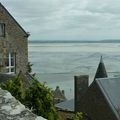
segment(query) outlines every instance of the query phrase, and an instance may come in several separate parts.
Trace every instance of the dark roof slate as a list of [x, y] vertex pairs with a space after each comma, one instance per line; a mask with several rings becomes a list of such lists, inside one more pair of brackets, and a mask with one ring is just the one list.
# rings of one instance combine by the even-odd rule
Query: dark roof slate
[[64, 110], [74, 112], [74, 99], [70, 99], [72, 100], [68, 100], [57, 104], [55, 104], [55, 107], [61, 110]]
[[[119, 120], [120, 120], [120, 78], [98, 78], [97, 80], [96, 78], [94, 82], [93, 80], [93, 82], [90, 86], [88, 90], [90, 90], [93, 86], [97, 84], [98, 87], [105, 98], [108, 104], [112, 111], [118, 119]], [[68, 100], [64, 102], [59, 103], [55, 105], [56, 107], [57, 108], [61, 110], [72, 111], [74, 111], [74, 99], [70, 99], [72, 100]], [[87, 96], [86, 97], [87, 99]]]
[[120, 120], [120, 78], [105, 78], [101, 79], [96, 79], [96, 83], [97, 83], [99, 87], [106, 99], [106, 100], [111, 108], [113, 112], [116, 116], [118, 119], [119, 120]]
[[10, 79], [14, 78], [16, 76], [12, 74], [8, 74], [0, 73], [0, 83], [5, 83]]
[[97, 70], [95, 75], [94, 80], [97, 78], [104, 78], [108, 77], [105, 66], [103, 61], [102, 56], [101, 57]]

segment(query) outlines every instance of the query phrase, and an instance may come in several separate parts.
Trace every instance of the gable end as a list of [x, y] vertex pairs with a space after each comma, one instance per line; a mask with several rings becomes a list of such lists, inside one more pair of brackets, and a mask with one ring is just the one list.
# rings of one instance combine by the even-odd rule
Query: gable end
[[8, 11], [1, 3], [0, 1], [0, 7], [2, 7], [13, 20], [24, 33], [25, 35], [25, 37], [29, 37], [29, 33], [26, 32], [21, 26], [15, 19]]

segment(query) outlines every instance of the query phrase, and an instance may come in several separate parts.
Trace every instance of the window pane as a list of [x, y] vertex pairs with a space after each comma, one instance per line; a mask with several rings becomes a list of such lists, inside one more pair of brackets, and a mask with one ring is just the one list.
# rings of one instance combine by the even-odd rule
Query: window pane
[[11, 66], [14, 66], [14, 58], [11, 58]]
[[13, 52], [9, 52], [11, 53], [6, 54], [6, 57], [4, 61], [5, 61], [5, 65], [6, 67], [7, 73], [15, 73], [15, 53]]
[[11, 68], [11, 72], [15, 72], [15, 69], [13, 68]]
[[12, 51], [11, 56], [11, 58], [14, 58], [14, 54], [15, 55]]

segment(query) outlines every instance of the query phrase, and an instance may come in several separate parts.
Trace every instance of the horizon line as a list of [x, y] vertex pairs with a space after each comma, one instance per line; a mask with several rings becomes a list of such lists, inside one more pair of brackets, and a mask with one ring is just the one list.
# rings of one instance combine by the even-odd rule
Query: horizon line
[[114, 41], [112, 40], [117, 41], [115, 40], [120, 41], [120, 39], [103, 39], [95, 40], [89, 39], [77, 40], [73, 40], [75, 39], [71, 40], [63, 40], [59, 39], [55, 40], [49, 39], [44, 40], [38, 39], [29, 39], [29, 41]]

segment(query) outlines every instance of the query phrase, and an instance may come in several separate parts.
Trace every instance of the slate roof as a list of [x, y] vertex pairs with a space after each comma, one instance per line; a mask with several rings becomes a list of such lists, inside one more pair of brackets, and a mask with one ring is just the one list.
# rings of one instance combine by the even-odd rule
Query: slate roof
[[19, 77], [17, 78], [21, 77], [22, 78], [24, 82], [26, 82], [31, 85], [33, 82], [34, 78], [28, 73], [24, 74], [20, 71], [18, 75], [14, 74], [10, 74], [0, 73], [0, 83], [5, 83], [9, 80], [15, 77]]
[[95, 75], [94, 80], [97, 78], [103, 78], [108, 77], [105, 66], [103, 61], [102, 56], [101, 57], [97, 70]]
[[120, 78], [106, 78], [102, 79], [97, 79], [96, 82], [97, 83], [99, 87], [106, 99], [113, 112], [116, 116], [118, 119], [119, 120], [120, 120]]
[[23, 83], [22, 88], [23, 86], [23, 91], [26, 91], [27, 88], [32, 85], [32, 84], [34, 80], [34, 78], [28, 73], [24, 74], [20, 71], [18, 75], [12, 74], [8, 74], [0, 73], [0, 83], [5, 83], [9, 80], [12, 79], [16, 79], [14, 78], [19, 79], [21, 79]]
[[0, 73], [0, 83], [5, 83], [10, 79], [14, 78], [16, 76], [12, 74], [8, 74]]
[[25, 84], [28, 83], [26, 84], [32, 85], [34, 79], [29, 73], [23, 74], [22, 71], [20, 71], [17, 77], [22, 79]]
[[[94, 81], [98, 86], [105, 98], [108, 104], [115, 115], [118, 119], [119, 120], [120, 120], [120, 78], [99, 78]], [[74, 111], [74, 99], [72, 99], [70, 100], [56, 104], [56, 106], [55, 104], [56, 108], [63, 110], [70, 111]], [[93, 87], [91, 86], [95, 84], [91, 84], [90, 87]]]
[[55, 103], [55, 107], [61, 110], [64, 110], [74, 112], [74, 99], [70, 99], [72, 100], [67, 100], [67, 101], [56, 104]]
[[[120, 120], [120, 77], [118, 78], [107, 78], [107, 74], [103, 61], [101, 56], [100, 64], [99, 62], [98, 68], [96, 73], [95, 78], [94, 80], [88, 88], [87, 92], [83, 95], [83, 100], [81, 97], [82, 104], [80, 103], [82, 106], [83, 102], [85, 105], [86, 103], [84, 103], [84, 102], [84, 96], [86, 100], [87, 98], [87, 96], [90, 97], [89, 95], [93, 95], [94, 98], [96, 96], [94, 96], [95, 94], [91, 94], [91, 92], [88, 92], [93, 90], [96, 91], [99, 89], [101, 91], [100, 94], [102, 94], [101, 98], [102, 97], [107, 101], [102, 101], [104, 106], [104, 104], [106, 104], [112, 113], [116, 116], [117, 120]], [[57, 109], [69, 111], [73, 111], [74, 113], [74, 99], [69, 100], [55, 105]], [[99, 92], [95, 93], [99, 96], [99, 93], [97, 93]], [[84, 105], [83, 104], [84, 108], [85, 109], [86, 109]], [[91, 106], [90, 106], [88, 107], [93, 107]], [[98, 112], [103, 112], [101, 111], [100, 111]], [[100, 113], [99, 113], [97, 114], [102, 114]], [[88, 102], [87, 104], [89, 104]], [[95, 87], [96, 86], [98, 87]], [[92, 89], [93, 88], [95, 89]], [[97, 98], [96, 99], [97, 101]]]

